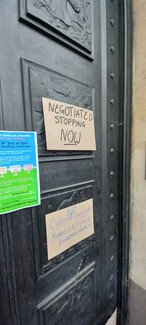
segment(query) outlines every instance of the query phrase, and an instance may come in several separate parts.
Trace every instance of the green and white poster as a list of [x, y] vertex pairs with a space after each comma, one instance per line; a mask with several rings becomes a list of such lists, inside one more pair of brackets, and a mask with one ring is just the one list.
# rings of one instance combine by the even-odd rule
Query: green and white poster
[[36, 132], [22, 132], [4, 131], [0, 131], [0, 214], [12, 212], [23, 208], [35, 206], [40, 204], [40, 190], [39, 177], [38, 160], [37, 145]]

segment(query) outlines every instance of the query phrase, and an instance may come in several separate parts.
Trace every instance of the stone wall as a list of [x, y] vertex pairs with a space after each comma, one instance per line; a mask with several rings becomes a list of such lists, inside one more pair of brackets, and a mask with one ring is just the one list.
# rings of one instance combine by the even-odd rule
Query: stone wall
[[130, 288], [129, 311], [129, 325], [146, 325], [146, 0], [132, 0], [133, 8], [133, 92], [132, 115], [132, 155], [131, 160], [132, 164], [131, 169], [131, 220], [130, 247]]

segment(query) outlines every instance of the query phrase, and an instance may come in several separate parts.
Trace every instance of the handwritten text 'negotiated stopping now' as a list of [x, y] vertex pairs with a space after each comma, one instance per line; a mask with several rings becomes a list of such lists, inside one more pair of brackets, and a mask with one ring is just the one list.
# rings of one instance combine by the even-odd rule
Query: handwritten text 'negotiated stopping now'
[[71, 105], [57, 101], [51, 99], [43, 98], [43, 106], [45, 126], [46, 137], [47, 149], [50, 150], [73, 150], [73, 145], [75, 150], [96, 150], [95, 140], [94, 123], [93, 112], [91, 111], [77, 106]]

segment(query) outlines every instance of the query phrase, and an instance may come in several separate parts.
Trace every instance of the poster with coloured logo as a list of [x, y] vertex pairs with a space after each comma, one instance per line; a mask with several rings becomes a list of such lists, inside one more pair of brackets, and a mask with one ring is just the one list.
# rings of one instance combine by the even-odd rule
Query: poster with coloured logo
[[0, 214], [12, 212], [23, 208], [35, 206], [40, 204], [40, 192], [39, 177], [38, 160], [37, 145], [36, 132], [26, 132], [0, 131]]

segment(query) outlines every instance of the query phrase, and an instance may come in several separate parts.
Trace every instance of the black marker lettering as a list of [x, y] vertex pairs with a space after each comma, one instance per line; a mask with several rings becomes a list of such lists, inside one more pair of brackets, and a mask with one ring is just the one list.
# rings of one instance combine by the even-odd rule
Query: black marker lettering
[[86, 119], [87, 121], [87, 114], [89, 113], [85, 112], [83, 117], [85, 121]]
[[54, 112], [54, 105], [56, 104], [51, 105], [53, 104], [50, 102], [49, 103], [48, 110]]
[[93, 114], [91, 113], [89, 113], [89, 121], [93, 120]]
[[67, 131], [69, 130], [63, 131], [65, 130], [61, 129], [61, 135], [60, 140], [64, 142], [64, 145], [76, 145], [80, 143], [81, 139], [81, 132], [77, 132], [72, 130]]
[[[59, 109], [59, 105], [57, 104], [56, 103], [55, 112], [57, 114], [59, 114], [59, 110], [58, 107]], [[58, 109], [58, 111], [56, 110]]]
[[[67, 132], [65, 132], [62, 128], [61, 131], [61, 135], [60, 139], [61, 141], [65, 141], [66, 143]], [[66, 134], [65, 135], [65, 133], [66, 133]]]
[[55, 123], [59, 123], [59, 117], [57, 116], [55, 116]]

